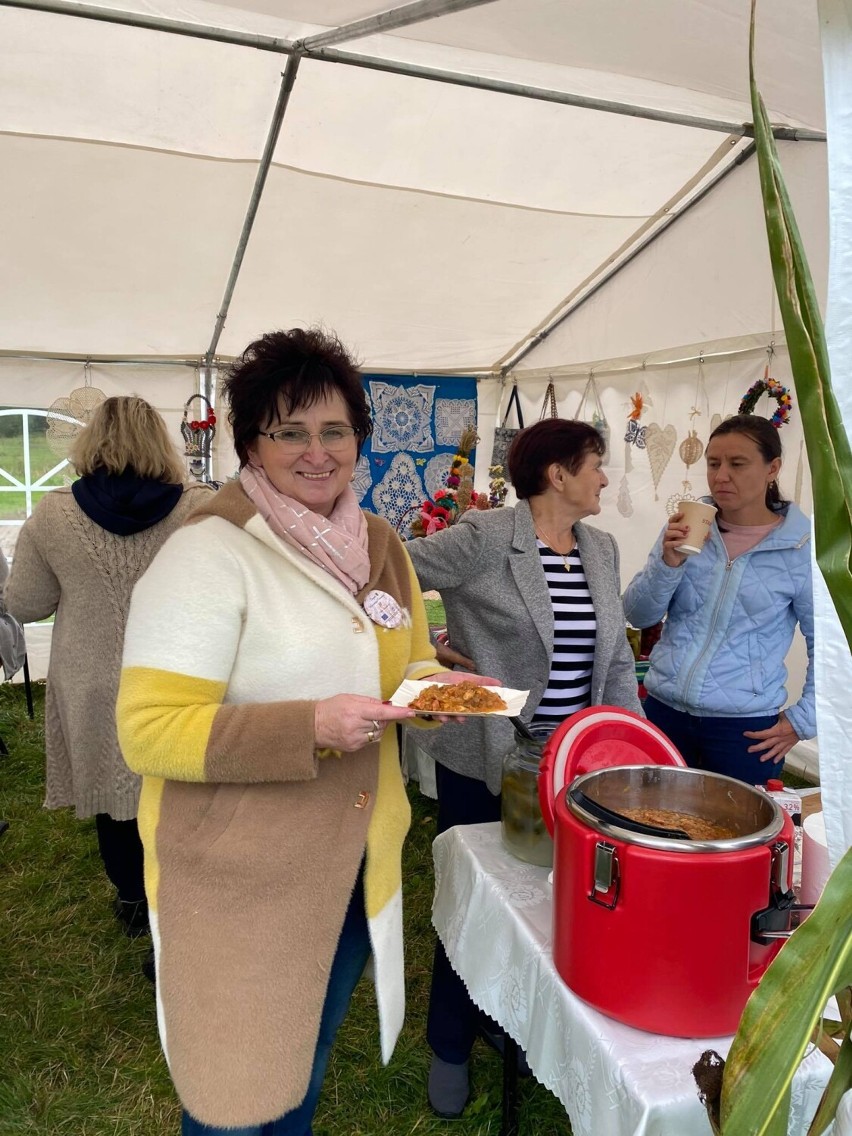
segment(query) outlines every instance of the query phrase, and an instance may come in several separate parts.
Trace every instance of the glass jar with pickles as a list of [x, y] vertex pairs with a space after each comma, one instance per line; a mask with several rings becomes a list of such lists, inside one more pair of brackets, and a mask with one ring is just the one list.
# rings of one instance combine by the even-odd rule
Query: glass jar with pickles
[[553, 854], [553, 842], [542, 817], [538, 795], [538, 771], [544, 747], [552, 732], [552, 726], [534, 725], [527, 727], [530, 737], [515, 730], [515, 745], [504, 757], [501, 792], [501, 819], [503, 845], [514, 855], [524, 861], [541, 866], [552, 866]]

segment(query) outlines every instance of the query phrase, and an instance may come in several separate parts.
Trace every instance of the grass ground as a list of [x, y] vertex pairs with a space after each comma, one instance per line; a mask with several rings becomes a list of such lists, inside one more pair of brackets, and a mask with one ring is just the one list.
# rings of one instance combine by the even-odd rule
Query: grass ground
[[[43, 432], [30, 434], [30, 475], [33, 482], [55, 467], [62, 459], [51, 451]], [[4, 470], [20, 481], [24, 478], [25, 471], [22, 439], [19, 433], [16, 437], [0, 437], [0, 471]], [[9, 479], [0, 473], [0, 519], [23, 520], [26, 515], [26, 497], [24, 493], [13, 488]], [[65, 477], [74, 474], [68, 466], [48, 479], [47, 484], [53, 486], [64, 484]], [[33, 496], [33, 506], [40, 499], [43, 493], [36, 492]]]
[[444, 607], [440, 598], [434, 598], [424, 597], [424, 603], [430, 628], [442, 628], [446, 626], [446, 617]]
[[[5, 1136], [178, 1136], [179, 1109], [157, 1040], [153, 991], [138, 969], [147, 951], [147, 940], [126, 940], [109, 911], [111, 893], [98, 856], [93, 821], [77, 821], [69, 811], [43, 811], [43, 685], [36, 684], [36, 721], [27, 719], [23, 686], [0, 685], [0, 732], [11, 753], [0, 757], [0, 816], [11, 824], [0, 842], [0, 1132]], [[382, 1068], [377, 1045], [376, 1010], [369, 983], [362, 982], [336, 1045], [315, 1125], [316, 1136], [434, 1136], [497, 1136], [500, 1130], [501, 1068], [497, 1055], [478, 1044], [472, 1059], [473, 1096], [464, 1118], [451, 1123], [432, 1116], [424, 1096], [429, 1057], [424, 1037], [433, 937], [431, 922], [433, 811], [431, 801], [412, 791], [413, 827], [405, 852], [406, 930], [408, 1009], [406, 1024], [389, 1068]], [[521, 1134], [563, 1136], [571, 1131], [560, 1103], [537, 1082], [521, 1083]]]

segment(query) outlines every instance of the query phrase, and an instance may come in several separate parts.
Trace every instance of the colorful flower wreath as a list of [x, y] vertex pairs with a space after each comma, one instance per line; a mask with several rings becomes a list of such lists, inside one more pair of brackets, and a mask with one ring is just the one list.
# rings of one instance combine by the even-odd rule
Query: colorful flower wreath
[[413, 537], [428, 536], [451, 525], [469, 508], [486, 509], [490, 508], [488, 496], [473, 490], [473, 467], [468, 459], [472, 449], [478, 439], [475, 428], [471, 427], [464, 430], [447, 476], [447, 487], [439, 489], [431, 500], [427, 498], [420, 506], [415, 507], [418, 514], [411, 523], [410, 532]]
[[756, 382], [752, 385], [741, 400], [738, 410], [738, 414], [752, 414], [759, 399], [764, 393], [775, 399], [778, 405], [770, 420], [771, 424], [777, 429], [789, 421], [790, 414], [793, 404], [791, 396], [787, 388], [766, 374], [763, 379]]

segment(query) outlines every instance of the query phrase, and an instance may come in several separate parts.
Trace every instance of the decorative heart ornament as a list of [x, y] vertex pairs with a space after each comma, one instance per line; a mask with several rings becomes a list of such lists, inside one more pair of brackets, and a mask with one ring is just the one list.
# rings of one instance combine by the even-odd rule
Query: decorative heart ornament
[[715, 412], [711, 419], [710, 424], [710, 434], [720, 425], [723, 420], [721, 415]]
[[656, 491], [663, 473], [673, 454], [677, 438], [675, 427], [670, 424], [662, 428], [656, 423], [649, 423], [645, 429], [646, 453], [647, 451], [655, 493], [655, 500], [658, 500]]

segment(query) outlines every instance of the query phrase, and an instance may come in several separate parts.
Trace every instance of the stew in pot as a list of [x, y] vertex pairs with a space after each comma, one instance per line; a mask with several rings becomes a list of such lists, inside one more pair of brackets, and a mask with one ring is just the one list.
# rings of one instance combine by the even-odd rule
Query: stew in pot
[[732, 838], [738, 834], [731, 827], [689, 814], [673, 810], [650, 808], [620, 808], [619, 812], [624, 816], [643, 824], [655, 827], [684, 830], [691, 840], [719, 840]]

